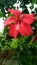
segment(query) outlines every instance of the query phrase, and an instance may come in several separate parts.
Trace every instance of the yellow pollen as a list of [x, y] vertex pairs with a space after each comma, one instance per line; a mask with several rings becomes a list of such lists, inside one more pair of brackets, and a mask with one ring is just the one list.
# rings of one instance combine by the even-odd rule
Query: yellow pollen
[[22, 19], [22, 15], [20, 15], [20, 21]]

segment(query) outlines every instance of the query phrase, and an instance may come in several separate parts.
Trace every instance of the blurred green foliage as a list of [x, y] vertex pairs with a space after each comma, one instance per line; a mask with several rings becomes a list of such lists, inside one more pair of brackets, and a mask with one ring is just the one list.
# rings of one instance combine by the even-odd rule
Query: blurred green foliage
[[[9, 36], [8, 33], [8, 27], [5, 28], [3, 33], [2, 34], [1, 36], [0, 34], [0, 65], [37, 65], [37, 39], [32, 45], [31, 41], [34, 36], [37, 35], [37, 21], [36, 21], [30, 26], [34, 27], [33, 32], [34, 30], [34, 34], [29, 36], [30, 37], [24, 37], [20, 35], [19, 35], [17, 39], [15, 39]], [[0, 9], [1, 9], [0, 13], [0, 17], [4, 16], [2, 17], [4, 17], [6, 13], [5, 10], [7, 11], [7, 9], [10, 8], [14, 8], [13, 5], [17, 0], [0, 0]], [[22, 7], [23, 11], [23, 13], [28, 13], [28, 11], [25, 5], [26, 4], [30, 3], [30, 1], [33, 5], [36, 1], [37, 4], [37, 0], [18, 0], [21, 2], [20, 7]], [[2, 3], [3, 3], [3, 4], [2, 5]], [[11, 6], [12, 7], [10, 7], [10, 6]], [[8, 13], [9, 12], [7, 12], [7, 13]], [[37, 13], [37, 12], [36, 11], [36, 13]]]

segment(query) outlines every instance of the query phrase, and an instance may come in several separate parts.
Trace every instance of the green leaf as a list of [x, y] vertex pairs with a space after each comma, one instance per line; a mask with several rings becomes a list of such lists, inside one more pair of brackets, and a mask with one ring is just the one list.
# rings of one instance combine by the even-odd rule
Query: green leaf
[[4, 16], [3, 15], [2, 11], [1, 13], [0, 11], [0, 17]]
[[13, 39], [13, 41], [12, 41], [10, 46], [15, 49], [18, 47], [18, 39]]

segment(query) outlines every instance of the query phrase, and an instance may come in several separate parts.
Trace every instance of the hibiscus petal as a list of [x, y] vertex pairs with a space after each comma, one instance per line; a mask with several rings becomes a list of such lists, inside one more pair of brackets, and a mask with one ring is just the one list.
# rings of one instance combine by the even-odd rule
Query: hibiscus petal
[[18, 24], [10, 24], [9, 27], [9, 35], [12, 37], [16, 38], [19, 32], [17, 29], [16, 29]]
[[9, 17], [6, 21], [5, 19], [4, 26], [6, 26], [12, 23], [16, 23], [16, 21], [13, 17]]
[[33, 14], [23, 14], [22, 17], [22, 21], [28, 24], [32, 24], [33, 23], [35, 19], [35, 15]]
[[16, 18], [17, 19], [18, 19], [22, 12], [23, 11], [16, 10], [8, 9], [8, 13], [9, 12], [15, 16]]
[[20, 34], [23, 36], [28, 36], [32, 34], [33, 32], [30, 26], [31, 25], [27, 25], [26, 23], [24, 24], [20, 24]]

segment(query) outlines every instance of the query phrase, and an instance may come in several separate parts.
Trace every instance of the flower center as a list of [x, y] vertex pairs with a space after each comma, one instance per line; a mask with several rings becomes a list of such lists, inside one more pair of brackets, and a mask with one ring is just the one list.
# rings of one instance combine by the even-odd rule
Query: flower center
[[16, 30], [19, 30], [19, 23], [16, 28]]

